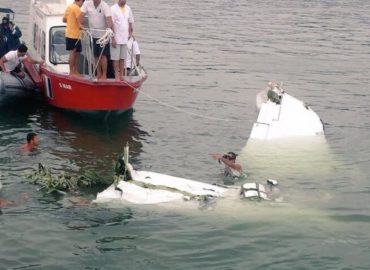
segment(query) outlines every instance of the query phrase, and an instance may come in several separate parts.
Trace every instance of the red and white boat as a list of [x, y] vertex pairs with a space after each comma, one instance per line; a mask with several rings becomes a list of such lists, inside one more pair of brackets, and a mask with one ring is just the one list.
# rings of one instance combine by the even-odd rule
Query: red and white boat
[[79, 70], [82, 75], [79, 77], [69, 75], [69, 68], [68, 61], [69, 53], [65, 48], [65, 40], [64, 36], [65, 28], [62, 18], [66, 8], [73, 1], [69, 0], [58, 0], [58, 2], [31, 0], [30, 42], [27, 45], [31, 56], [36, 59], [43, 59], [46, 63], [38, 68], [26, 62], [24, 67], [35, 83], [41, 90], [48, 104], [58, 108], [88, 112], [105, 111], [114, 111], [121, 112], [132, 109], [138, 94], [140, 88], [147, 77], [145, 70], [140, 67], [136, 67], [135, 75], [125, 77], [123, 81], [119, 81], [109, 77], [105, 80], [98, 80], [95, 76], [95, 66], [91, 46], [91, 36], [88, 28], [83, 33], [83, 37], [82, 41], [83, 49], [79, 62]]

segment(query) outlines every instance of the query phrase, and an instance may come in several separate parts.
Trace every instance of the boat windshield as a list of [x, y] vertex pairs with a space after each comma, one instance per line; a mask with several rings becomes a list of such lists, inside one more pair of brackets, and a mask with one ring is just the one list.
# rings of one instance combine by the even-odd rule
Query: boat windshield
[[53, 64], [68, 64], [69, 53], [66, 49], [65, 40], [65, 26], [55, 26], [57, 27], [52, 27], [50, 30], [50, 62]]

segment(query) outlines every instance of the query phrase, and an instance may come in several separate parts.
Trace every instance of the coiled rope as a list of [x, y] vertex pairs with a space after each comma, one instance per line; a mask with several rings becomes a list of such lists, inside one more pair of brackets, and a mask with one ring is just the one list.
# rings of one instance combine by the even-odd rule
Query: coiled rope
[[104, 35], [95, 42], [100, 45], [101, 48], [104, 48], [110, 41], [110, 40], [114, 35], [113, 31], [111, 30], [113, 29], [107, 28], [105, 31]]
[[[85, 53], [90, 64], [88, 66], [89, 77], [94, 78], [99, 61], [100, 62], [104, 49], [104, 47], [108, 45], [110, 41], [110, 40], [114, 35], [112, 29], [108, 28], [104, 30], [100, 29], [88, 28], [84, 28], [81, 32], [81, 41], [86, 38], [88, 39], [88, 46], [86, 46]], [[92, 32], [102, 32], [105, 31], [102, 37], [99, 38], [96, 42], [102, 49], [100, 54], [96, 63], [93, 59], [93, 45], [94, 47]]]

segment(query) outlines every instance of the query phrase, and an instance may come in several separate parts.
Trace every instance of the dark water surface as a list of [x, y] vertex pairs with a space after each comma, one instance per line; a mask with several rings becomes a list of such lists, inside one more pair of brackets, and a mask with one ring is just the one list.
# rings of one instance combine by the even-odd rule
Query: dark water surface
[[[142, 50], [142, 62], [149, 74], [132, 113], [104, 121], [88, 118], [46, 107], [41, 98], [3, 101], [0, 105], [0, 165], [2, 188], [0, 197], [15, 203], [3, 209], [0, 218], [0, 269], [370, 269], [370, 182], [370, 130], [369, 89], [370, 81], [369, 40], [370, 2], [362, 0], [336, 1], [316, 0], [188, 1], [128, 1], [133, 10], [136, 21], [134, 28]], [[130, 143], [133, 165], [139, 168], [207, 182], [222, 182], [219, 168], [209, 156], [211, 152], [237, 151], [251, 181], [264, 182], [266, 178], [278, 178], [284, 197], [284, 203], [219, 202], [210, 209], [201, 209], [126, 206], [110, 208], [99, 206], [73, 205], [69, 197], [47, 194], [22, 181], [22, 175], [42, 162], [56, 170], [76, 171], [91, 169], [109, 177], [112, 173], [112, 162], [122, 150], [126, 142]], [[257, 143], [245, 145], [256, 117], [255, 95], [272, 80], [282, 81], [287, 92], [309, 104], [319, 115], [325, 124], [326, 141], [292, 141], [273, 144]], [[22, 1], [1, 0], [1, 7], [12, 7], [18, 14], [16, 18], [27, 37], [29, 6]], [[41, 137], [40, 152], [34, 155], [21, 155], [17, 150], [29, 131], [36, 131]], [[84, 199], [94, 198], [97, 190], [88, 190], [81, 194]]]

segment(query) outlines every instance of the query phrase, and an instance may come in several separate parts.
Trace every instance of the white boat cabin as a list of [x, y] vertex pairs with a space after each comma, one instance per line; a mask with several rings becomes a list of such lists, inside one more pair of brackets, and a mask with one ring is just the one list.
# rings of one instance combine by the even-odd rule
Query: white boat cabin
[[[31, 56], [37, 59], [43, 59], [47, 68], [51, 71], [61, 74], [69, 74], [69, 53], [66, 49], [65, 38], [65, 33], [66, 25], [63, 21], [63, 17], [66, 9], [74, 0], [31, 0], [29, 32], [31, 35], [27, 44]], [[81, 33], [81, 40], [82, 50], [78, 60], [78, 69], [79, 73], [85, 75], [84, 78], [96, 79], [96, 64], [94, 60], [92, 46], [93, 48], [92, 32], [100, 31], [104, 32], [100, 41], [104, 45], [108, 47], [109, 39], [114, 33], [108, 29], [101, 30], [97, 29], [89, 29], [87, 26]], [[138, 76], [142, 78], [146, 76], [144, 69], [135, 67], [135, 72], [129, 75], [129, 80], [137, 80], [134, 78]], [[112, 64], [108, 59], [108, 78], [114, 79], [114, 74]], [[86, 16], [84, 25], [88, 25], [88, 19]]]
[[44, 60], [46, 66], [59, 73], [69, 73], [69, 67], [68, 63], [69, 53], [65, 47], [65, 29], [66, 25], [62, 21], [63, 16], [67, 6], [73, 2], [73, 0], [44, 1], [36, 0], [32, 0], [30, 9], [31, 13], [30, 31], [31, 35], [28, 45], [31, 55], [36, 58], [40, 58]]

